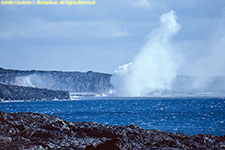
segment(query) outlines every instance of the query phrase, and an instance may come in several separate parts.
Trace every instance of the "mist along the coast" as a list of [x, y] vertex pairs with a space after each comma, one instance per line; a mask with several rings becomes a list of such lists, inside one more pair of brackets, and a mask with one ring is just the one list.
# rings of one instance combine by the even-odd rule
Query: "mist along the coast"
[[153, 29], [148, 36], [145, 44], [138, 54], [134, 58], [130, 63], [120, 66], [113, 76], [111, 81], [115, 88], [115, 95], [124, 96], [161, 96], [165, 95], [169, 96], [196, 95], [202, 94], [211, 95], [219, 95], [223, 94], [225, 89], [224, 84], [224, 72], [225, 68], [224, 53], [224, 44], [225, 46], [224, 36], [219, 37], [219, 39], [215, 41], [213, 39], [208, 47], [204, 48], [204, 52], [193, 59], [188, 54], [188, 49], [176, 44], [176, 41], [173, 40], [174, 36], [181, 30], [182, 30], [180, 25], [177, 21], [177, 17], [174, 11], [170, 11], [170, 12], [162, 14], [160, 18], [160, 25]]

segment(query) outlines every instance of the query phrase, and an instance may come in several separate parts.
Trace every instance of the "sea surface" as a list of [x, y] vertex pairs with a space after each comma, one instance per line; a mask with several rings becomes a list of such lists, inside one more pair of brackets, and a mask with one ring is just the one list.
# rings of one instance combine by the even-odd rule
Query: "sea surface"
[[116, 98], [108, 97], [98, 98], [90, 97], [88, 98], [82, 98], [78, 100], [69, 100], [55, 101], [51, 100], [47, 101], [31, 101], [9, 102], [0, 102], [0, 110], [6, 112], [28, 112], [43, 113], [49, 115], [58, 116], [64, 120], [78, 122], [89, 121], [107, 125], [123, 125], [134, 124], [146, 129], [157, 129], [163, 131], [180, 132], [191, 135], [202, 133], [214, 135], [225, 135], [225, 98], [193, 98], [195, 97], [187, 98]]

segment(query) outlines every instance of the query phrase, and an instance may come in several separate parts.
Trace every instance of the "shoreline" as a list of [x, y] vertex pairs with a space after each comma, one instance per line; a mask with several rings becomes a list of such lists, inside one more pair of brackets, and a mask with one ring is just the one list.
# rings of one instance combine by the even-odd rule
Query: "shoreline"
[[188, 135], [181, 133], [176, 133], [156, 130], [154, 129], [144, 129], [132, 124], [125, 126], [119, 126], [103, 125], [93, 122], [72, 122], [64, 121], [58, 117], [50, 116], [42, 114], [29, 112], [25, 113], [24, 112], [18, 113], [5, 113], [0, 110], [0, 149], [103, 149], [140, 149], [160, 149], [164, 148], [169, 149], [225, 149], [225, 135], [221, 136], [214, 136], [206, 134]]

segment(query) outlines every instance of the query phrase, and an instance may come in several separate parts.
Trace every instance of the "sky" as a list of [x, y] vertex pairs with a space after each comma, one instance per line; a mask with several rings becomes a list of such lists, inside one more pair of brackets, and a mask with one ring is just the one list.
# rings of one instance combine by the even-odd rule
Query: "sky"
[[14, 5], [8, 6], [4, 5], [0, 5], [0, 67], [6, 68], [28, 70], [34, 69], [39, 70], [85, 71], [93, 70], [98, 72], [113, 73], [119, 66], [131, 62], [135, 56], [144, 45], [151, 30], [159, 26], [159, 18], [162, 14], [172, 10], [176, 13], [177, 21], [181, 26], [181, 30], [174, 38], [173, 42], [178, 45], [182, 45], [183, 51], [192, 58], [200, 57], [198, 55], [204, 55], [204, 47], [206, 47], [208, 42], [225, 33], [225, 0], [170, 0], [100, 0], [96, 0], [96, 5], [74, 5], [70, 6], [58, 5], [32, 5], [22, 6]]

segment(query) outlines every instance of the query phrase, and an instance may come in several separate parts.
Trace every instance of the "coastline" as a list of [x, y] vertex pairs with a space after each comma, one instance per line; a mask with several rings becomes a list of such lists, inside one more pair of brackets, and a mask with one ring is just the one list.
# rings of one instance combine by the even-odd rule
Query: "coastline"
[[72, 122], [64, 121], [58, 117], [50, 116], [37, 113], [5, 113], [0, 110], [0, 136], [0, 149], [103, 149], [149, 149], [219, 149], [225, 149], [225, 135], [221, 136], [215, 136], [204, 134], [190, 135], [186, 135], [182, 133], [165, 132], [165, 131], [143, 129], [135, 125], [119, 126], [103, 125], [93, 122]]

